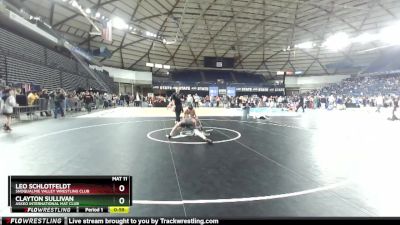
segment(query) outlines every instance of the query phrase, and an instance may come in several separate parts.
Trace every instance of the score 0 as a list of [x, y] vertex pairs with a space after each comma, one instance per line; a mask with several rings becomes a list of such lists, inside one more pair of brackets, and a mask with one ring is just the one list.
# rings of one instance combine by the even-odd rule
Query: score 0
[[129, 178], [127, 177], [112, 177], [112, 181], [115, 182], [114, 184], [117, 189], [117, 190], [114, 191], [115, 193], [120, 194], [129, 193], [130, 184], [129, 183]]

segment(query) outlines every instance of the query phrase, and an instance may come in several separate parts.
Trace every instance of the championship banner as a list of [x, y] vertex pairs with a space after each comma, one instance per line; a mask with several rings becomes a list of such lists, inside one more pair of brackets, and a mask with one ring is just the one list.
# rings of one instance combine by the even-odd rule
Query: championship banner
[[209, 96], [219, 96], [218, 87], [210, 86], [209, 89]]
[[112, 22], [110, 21], [103, 21], [102, 24], [103, 25], [102, 32], [102, 37], [105, 41], [112, 42]]
[[227, 87], [227, 96], [234, 97], [236, 96], [236, 87]]
[[225, 89], [219, 89], [219, 95], [226, 95], [227, 94], [227, 90]]

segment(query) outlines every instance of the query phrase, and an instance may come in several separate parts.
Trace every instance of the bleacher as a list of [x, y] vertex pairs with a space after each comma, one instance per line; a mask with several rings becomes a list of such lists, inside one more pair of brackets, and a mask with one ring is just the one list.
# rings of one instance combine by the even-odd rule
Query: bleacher
[[153, 81], [161, 81], [159, 82], [164, 81], [171, 81], [171, 78], [170, 77], [166, 77], [153, 75]]
[[258, 83], [265, 82], [264, 77], [263, 79], [262, 75], [248, 73], [246, 72], [235, 72], [234, 75], [238, 83]]
[[185, 70], [181, 71], [175, 71], [171, 72], [171, 76], [172, 80], [176, 81], [187, 82], [201, 82], [203, 81], [201, 75], [199, 71], [192, 71]]
[[47, 65], [49, 65], [51, 67], [57, 67], [61, 69], [72, 73], [76, 73], [77, 72], [76, 69], [77, 64], [76, 61], [60, 54], [48, 49], [46, 49], [47, 57]]
[[[7, 77], [7, 83], [31, 83], [39, 85], [43, 88], [50, 89], [62, 88], [68, 91], [75, 90], [78, 88], [93, 88], [99, 91], [108, 91], [97, 82], [80, 63], [62, 54], [47, 48], [6, 30], [0, 27], [0, 76], [3, 80]], [[102, 72], [98, 71], [96, 73], [100, 80], [103, 80], [109, 90], [115, 91], [115, 86], [113, 81], [106, 70]]]
[[108, 71], [104, 70], [102, 71], [94, 70], [94, 71], [103, 82], [109, 87], [113, 90], [115, 90], [115, 87], [113, 79], [110, 77]]
[[233, 82], [232, 78], [231, 73], [230, 71], [205, 71], [204, 73], [205, 81], [210, 82], [216, 82], [221, 79], [225, 81], [226, 82]]
[[77, 66], [78, 70], [78, 74], [80, 74], [80, 75], [85, 77], [89, 77], [89, 75], [86, 69], [85, 69], [79, 62]]
[[[215, 70], [211, 71], [194, 71], [184, 70], [182, 71], [175, 71], [171, 72], [172, 81], [176, 81], [189, 83], [202, 82], [215, 83], [219, 80], [224, 80], [225, 83], [261, 83], [266, 82], [262, 75], [245, 72], [227, 71], [222, 70], [222, 71]], [[205, 76], [201, 76], [202, 73]]]
[[75, 90], [79, 88], [86, 88], [87, 86], [87, 79], [86, 79], [83, 77], [78, 75], [65, 72], [63, 72], [62, 75], [62, 87], [66, 90], [68, 91]]
[[54, 89], [60, 87], [60, 82], [59, 71], [40, 65], [24, 61], [10, 57], [7, 57], [7, 64], [8, 82], [15, 83], [19, 83], [22, 81], [26, 83], [31, 82], [41, 86], [47, 89]]
[[0, 28], [0, 47], [3, 51], [8, 52], [13, 52], [20, 55], [25, 57], [26, 58], [30, 61], [41, 63], [45, 63], [45, 48], [42, 46], [26, 39], [15, 34], [4, 29]]
[[6, 57], [0, 53], [0, 80], [5, 80], [6, 73], [6, 69], [5, 60]]
[[115, 84], [113, 78], [109, 75], [108, 71], [104, 70], [103, 69], [103, 73], [105, 77], [106, 83], [111, 89], [112, 91], [113, 89], [114, 94], [118, 89], [118, 88]]

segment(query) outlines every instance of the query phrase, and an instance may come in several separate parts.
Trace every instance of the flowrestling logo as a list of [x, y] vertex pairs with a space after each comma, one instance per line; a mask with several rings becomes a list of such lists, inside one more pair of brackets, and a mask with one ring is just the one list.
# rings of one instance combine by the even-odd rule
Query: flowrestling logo
[[13, 217], [9, 218], [3, 218], [3, 223], [6, 224], [45, 224], [49, 225], [58, 224], [64, 224], [64, 218], [60, 217]]

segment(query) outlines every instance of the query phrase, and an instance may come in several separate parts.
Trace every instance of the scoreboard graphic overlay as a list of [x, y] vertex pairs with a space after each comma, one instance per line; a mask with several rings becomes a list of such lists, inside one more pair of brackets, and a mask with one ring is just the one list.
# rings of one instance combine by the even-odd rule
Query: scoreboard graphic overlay
[[129, 213], [129, 208], [132, 204], [132, 183], [132, 176], [9, 176], [9, 199], [8, 203], [12, 213]]

